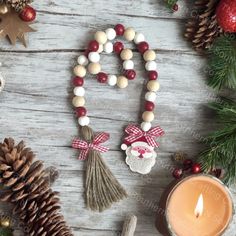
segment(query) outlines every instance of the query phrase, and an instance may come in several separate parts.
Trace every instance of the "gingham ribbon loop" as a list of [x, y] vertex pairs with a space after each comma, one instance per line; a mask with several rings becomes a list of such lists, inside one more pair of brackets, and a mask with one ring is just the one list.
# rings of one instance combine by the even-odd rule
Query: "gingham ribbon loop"
[[80, 160], [85, 160], [87, 157], [89, 150], [94, 150], [98, 151], [102, 153], [106, 152], [110, 149], [107, 147], [101, 146], [100, 144], [108, 140], [109, 139], [109, 135], [110, 134], [102, 132], [104, 133], [98, 133], [100, 134], [96, 135], [92, 142], [93, 143], [89, 143], [83, 140], [79, 139], [74, 139], [72, 143], [72, 147], [77, 149], [81, 149], [80, 154], [78, 158]]
[[138, 127], [134, 125], [130, 125], [126, 127], [125, 131], [129, 136], [125, 138], [125, 141], [132, 143], [137, 140], [143, 137], [145, 137], [146, 140], [149, 145], [153, 147], [158, 147], [159, 145], [155, 140], [155, 138], [162, 136], [164, 133], [164, 131], [158, 126], [154, 127], [148, 131], [146, 132], [142, 130]]

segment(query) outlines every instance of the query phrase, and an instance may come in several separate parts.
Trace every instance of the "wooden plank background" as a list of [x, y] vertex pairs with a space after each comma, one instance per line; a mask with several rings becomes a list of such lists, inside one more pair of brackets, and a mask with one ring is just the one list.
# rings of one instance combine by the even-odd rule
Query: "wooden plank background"
[[[4, 39], [0, 41], [0, 60], [3, 65], [1, 69], [7, 80], [5, 91], [0, 94], [0, 121], [1, 127], [0, 138], [12, 136], [18, 141], [23, 139], [37, 154], [39, 159], [43, 160], [46, 167], [54, 166], [60, 171], [60, 176], [53, 188], [61, 192], [62, 210], [68, 223], [72, 228], [75, 236], [87, 236], [91, 235], [102, 236], [116, 236], [120, 234], [124, 218], [127, 214], [132, 213], [138, 216], [137, 236], [146, 236], [159, 235], [154, 226], [155, 207], [164, 189], [172, 179], [170, 170], [173, 165], [170, 156], [174, 151], [182, 150], [188, 153], [190, 157], [195, 157], [202, 148], [200, 141], [203, 136], [214, 128], [213, 117], [205, 105], [208, 101], [215, 99], [214, 92], [205, 85], [205, 60], [194, 52], [182, 37], [185, 21], [190, 13], [188, 0], [180, 1], [180, 11], [174, 14], [170, 13], [165, 7], [162, 0], [119, 0], [105, 1], [49, 0], [35, 1], [34, 6], [38, 11], [37, 22], [33, 25], [39, 32], [29, 34], [30, 41], [27, 49], [18, 43], [14, 48]], [[109, 131], [111, 135], [108, 145], [112, 150], [105, 154], [104, 158], [116, 176], [130, 194], [129, 198], [115, 205], [110, 209], [102, 213], [96, 213], [89, 211], [85, 208], [83, 196], [83, 180], [85, 169], [84, 162], [76, 160], [77, 151], [70, 148], [71, 139], [77, 135], [77, 125], [72, 113], [70, 96], [72, 91], [70, 80], [72, 75], [71, 70], [76, 61], [76, 57], [84, 50], [87, 42], [97, 30], [105, 29], [118, 23], [122, 23], [126, 26], [132, 26], [138, 31], [144, 33], [151, 47], [156, 50], [161, 89], [158, 94], [155, 124], [159, 124], [166, 131], [166, 135], [161, 141], [157, 163], [150, 174], [146, 176], [141, 176], [130, 172], [124, 161], [124, 153], [119, 150], [124, 127], [130, 122], [138, 122], [140, 117], [140, 102], [144, 95], [142, 91], [144, 87], [143, 68], [139, 55], [135, 53], [135, 64], [139, 77], [125, 90], [120, 90], [99, 84], [95, 81], [89, 79], [86, 86], [87, 92], [87, 105], [91, 119], [91, 124], [98, 131]], [[102, 62], [104, 70], [117, 73], [119, 68], [118, 60], [112, 56], [104, 56]], [[230, 236], [235, 236], [235, 220], [225, 235]], [[234, 198], [236, 201], [236, 192], [232, 188]], [[18, 235], [22, 235], [19, 230]]]

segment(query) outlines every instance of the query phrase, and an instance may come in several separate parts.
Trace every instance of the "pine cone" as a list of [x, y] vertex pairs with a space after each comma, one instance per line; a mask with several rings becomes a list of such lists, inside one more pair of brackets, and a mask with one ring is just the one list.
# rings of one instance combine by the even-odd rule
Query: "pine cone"
[[219, 0], [196, 0], [195, 3], [195, 7], [193, 11], [192, 12], [192, 18], [187, 22], [185, 36], [189, 41], [191, 41], [193, 46], [196, 51], [202, 51], [210, 47], [216, 37], [220, 35], [223, 31], [217, 22], [216, 17], [215, 11], [218, 3], [219, 3]]
[[32, 2], [32, 0], [5, 0], [7, 4], [8, 4], [18, 12], [22, 10], [24, 7]]
[[20, 219], [24, 224], [25, 228], [25, 234], [28, 236], [34, 236], [38, 235], [43, 236], [73, 236], [70, 230], [66, 225], [63, 216], [59, 213], [60, 207], [58, 203], [59, 199], [56, 192], [52, 191], [49, 184], [48, 178], [45, 178], [45, 172], [41, 161], [34, 161], [35, 156], [29, 148], [25, 148], [23, 141], [16, 146], [13, 139], [9, 138], [4, 140], [4, 142], [0, 144], [0, 182], [3, 187], [2, 193], [0, 195], [0, 200], [10, 202], [14, 204], [14, 214], [18, 215]]

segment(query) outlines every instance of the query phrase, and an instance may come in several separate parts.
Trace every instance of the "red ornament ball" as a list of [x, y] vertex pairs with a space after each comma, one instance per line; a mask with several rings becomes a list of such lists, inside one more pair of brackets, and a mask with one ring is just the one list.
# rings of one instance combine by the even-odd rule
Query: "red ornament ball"
[[174, 4], [173, 9], [172, 7], [173, 11], [176, 11], [174, 12], [178, 11], [179, 7], [178, 4]]
[[80, 77], [77, 76], [73, 78], [73, 85], [76, 86], [83, 86], [84, 82], [84, 79]]
[[114, 29], [115, 29], [116, 33], [118, 36], [122, 36], [124, 34], [125, 28], [122, 24], [117, 24]]
[[75, 112], [78, 118], [79, 117], [86, 116], [87, 112], [86, 108], [84, 107], [77, 107], [75, 110]]
[[122, 42], [117, 42], [113, 45], [113, 49], [115, 53], [120, 54], [123, 49], [124, 49], [124, 46]]
[[156, 80], [158, 78], [158, 74], [157, 71], [150, 71], [149, 70], [148, 75], [149, 80]]
[[101, 73], [98, 73], [97, 78], [98, 82], [102, 83], [106, 83], [106, 82], [108, 78], [107, 74], [103, 72], [99, 72]]
[[99, 48], [99, 43], [95, 40], [93, 40], [89, 42], [88, 49], [90, 52], [96, 52]]
[[143, 53], [149, 49], [149, 44], [146, 42], [144, 41], [138, 44], [138, 49], [141, 54], [145, 54]]
[[148, 111], [153, 111], [155, 107], [155, 104], [154, 103], [150, 101], [146, 101], [145, 104], [145, 110]]
[[135, 79], [136, 75], [136, 72], [135, 71], [130, 69], [131, 70], [126, 70], [124, 74], [129, 80], [131, 80]]
[[234, 0], [221, 0], [217, 7], [216, 14], [216, 16], [218, 23], [225, 32], [229, 32], [233, 33], [236, 32], [236, 1]]
[[180, 179], [183, 175], [183, 170], [179, 168], [175, 168], [172, 173], [172, 174], [175, 179]]
[[192, 168], [193, 164], [193, 161], [190, 159], [185, 159], [183, 162], [183, 169], [186, 170], [190, 170], [188, 169]]
[[193, 163], [191, 170], [192, 174], [197, 174], [201, 172], [201, 165], [199, 163], [195, 163], [194, 165]]
[[33, 8], [29, 6], [26, 6], [20, 13], [20, 17], [23, 21], [30, 22], [34, 20], [35, 20], [36, 16], [36, 10]]

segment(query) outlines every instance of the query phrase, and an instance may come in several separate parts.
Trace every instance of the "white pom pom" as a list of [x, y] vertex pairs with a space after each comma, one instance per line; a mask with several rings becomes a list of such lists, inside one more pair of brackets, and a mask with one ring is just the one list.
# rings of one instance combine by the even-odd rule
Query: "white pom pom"
[[113, 44], [111, 42], [107, 42], [104, 46], [104, 52], [108, 53], [112, 53], [113, 51]]
[[141, 125], [141, 129], [146, 132], [146, 131], [150, 130], [151, 126], [151, 123], [149, 122], [142, 122]]
[[155, 71], [157, 69], [157, 65], [155, 61], [148, 61], [147, 63], [146, 61], [145, 68], [147, 71]]
[[153, 102], [155, 102], [156, 98], [157, 94], [156, 96], [156, 93], [152, 92], [147, 92], [145, 95], [145, 100]]
[[110, 86], [115, 86], [117, 83], [117, 76], [113, 75], [108, 75], [108, 81], [107, 81]]
[[121, 146], [121, 148], [124, 152], [128, 147], [127, 145], [123, 143]]
[[85, 89], [82, 87], [75, 87], [73, 91], [74, 93], [74, 95], [82, 97], [85, 95]]
[[141, 33], [136, 33], [134, 39], [135, 44], [139, 44], [141, 42], [145, 41], [145, 36]]
[[90, 125], [89, 124], [90, 120], [89, 117], [85, 116], [83, 116], [79, 118], [78, 121], [79, 125], [84, 126]]
[[125, 60], [123, 63], [123, 67], [125, 70], [129, 70], [134, 68], [134, 62], [131, 60]]
[[100, 56], [98, 52], [90, 52], [88, 55], [89, 60], [92, 62], [96, 63], [100, 61]]

